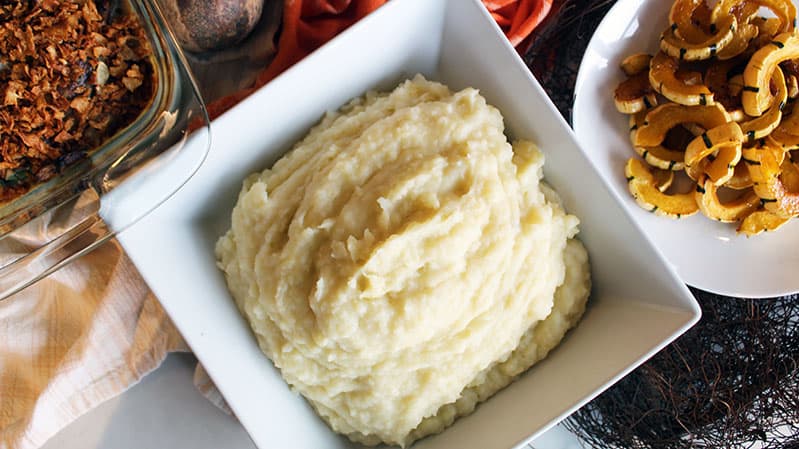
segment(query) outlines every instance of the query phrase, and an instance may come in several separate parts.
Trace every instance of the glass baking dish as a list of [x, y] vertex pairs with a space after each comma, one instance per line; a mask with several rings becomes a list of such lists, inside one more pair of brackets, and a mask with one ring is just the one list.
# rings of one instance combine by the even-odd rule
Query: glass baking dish
[[152, 50], [151, 62], [155, 79], [152, 99], [136, 119], [89, 153], [87, 158], [67, 168], [57, 176], [34, 187], [23, 195], [0, 206], [0, 300], [8, 297], [103, 243], [141, 218], [170, 197], [196, 172], [207, 154], [210, 142], [208, 117], [185, 59], [154, 0], [115, 0], [125, 11], [138, 17]]

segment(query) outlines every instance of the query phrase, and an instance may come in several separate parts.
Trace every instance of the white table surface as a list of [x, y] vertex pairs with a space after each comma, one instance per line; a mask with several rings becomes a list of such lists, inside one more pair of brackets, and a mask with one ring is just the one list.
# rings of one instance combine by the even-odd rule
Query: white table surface
[[[97, 407], [54, 436], [42, 449], [256, 449], [236, 419], [225, 414], [203, 398], [194, 387], [192, 381], [193, 372], [196, 361], [190, 354], [174, 354], [169, 356], [163, 365], [125, 393]], [[559, 426], [539, 438], [531, 445], [535, 449], [581, 449], [573, 436]]]

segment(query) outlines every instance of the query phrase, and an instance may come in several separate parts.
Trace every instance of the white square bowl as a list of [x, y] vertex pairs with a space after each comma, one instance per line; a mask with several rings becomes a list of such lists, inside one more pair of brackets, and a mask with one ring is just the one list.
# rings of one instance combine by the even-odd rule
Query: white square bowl
[[229, 228], [229, 216], [244, 176], [271, 165], [326, 112], [371, 89], [392, 89], [399, 81], [419, 73], [457, 89], [473, 86], [503, 112], [509, 134], [535, 140], [546, 154], [545, 177], [560, 194], [568, 211], [581, 217], [581, 237], [590, 254], [594, 286], [585, 318], [544, 361], [440, 435], [422, 440], [414, 447], [474, 449], [517, 447], [542, 433], [667, 344], [698, 320], [700, 311], [692, 296], [633, 222], [577, 146], [572, 132], [478, 0], [393, 0], [264, 87], [212, 124], [212, 147], [202, 167], [176, 195], [118, 238], [259, 448], [319, 449], [357, 447], [328, 429], [299, 395], [291, 392], [269, 360], [260, 351], [253, 335], [239, 314], [216, 267], [213, 249], [216, 239]]

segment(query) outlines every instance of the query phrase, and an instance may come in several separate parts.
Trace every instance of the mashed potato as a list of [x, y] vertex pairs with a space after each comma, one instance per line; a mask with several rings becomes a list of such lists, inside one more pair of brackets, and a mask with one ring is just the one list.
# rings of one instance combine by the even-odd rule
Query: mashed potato
[[239, 308], [249, 321], [265, 354], [275, 363], [290, 386], [305, 397], [334, 430], [361, 442], [405, 445], [428, 434], [439, 432], [547, 354], [582, 315], [590, 285], [586, 251], [576, 239], [578, 219], [564, 212], [555, 193], [540, 182], [544, 157], [530, 141], [506, 142], [502, 115], [472, 88], [452, 94], [446, 86], [417, 77], [387, 94], [367, 94], [328, 116], [271, 169], [247, 177], [233, 212], [231, 230], [217, 242], [217, 256]]

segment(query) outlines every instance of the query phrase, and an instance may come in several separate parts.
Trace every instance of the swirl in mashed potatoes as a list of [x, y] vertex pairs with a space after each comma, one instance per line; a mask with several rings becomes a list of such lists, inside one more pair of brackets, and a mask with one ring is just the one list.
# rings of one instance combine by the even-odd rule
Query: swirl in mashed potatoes
[[386, 94], [371, 93], [330, 114], [272, 168], [246, 178], [233, 213], [231, 229], [217, 243], [217, 257], [238, 306], [248, 320], [265, 354], [275, 363], [290, 386], [304, 396], [333, 429], [363, 443], [407, 444], [428, 434], [439, 432], [545, 356], [582, 315], [590, 287], [587, 253], [575, 238], [579, 219], [565, 213], [553, 191], [541, 182], [544, 157], [530, 141], [507, 142], [501, 114], [471, 87], [453, 94], [446, 86], [416, 77]]

